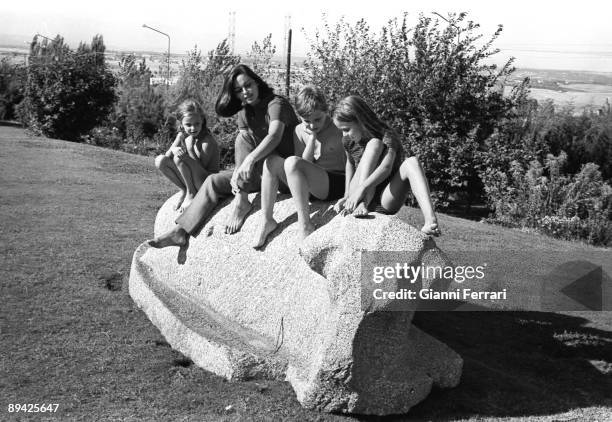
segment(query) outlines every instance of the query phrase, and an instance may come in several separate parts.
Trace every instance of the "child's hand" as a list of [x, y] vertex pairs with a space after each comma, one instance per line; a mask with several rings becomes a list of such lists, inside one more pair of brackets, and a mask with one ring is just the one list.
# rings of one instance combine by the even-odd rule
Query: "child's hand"
[[422, 232], [427, 235], [436, 237], [441, 235], [441, 231], [439, 228], [437, 223], [427, 223], [421, 228], [421, 232]]
[[358, 187], [354, 192], [352, 192], [346, 200], [345, 205], [345, 209], [350, 213], [351, 213], [355, 210], [357, 206], [362, 200], [364, 196], [364, 191], [362, 188]]
[[175, 147], [171, 149], [173, 155], [179, 160], [183, 158], [185, 154], [185, 150], [181, 147]]
[[341, 198], [334, 204], [333, 209], [336, 213], [341, 213], [339, 212], [343, 211], [345, 202], [346, 202], [346, 198], [342, 197], [344, 198]]

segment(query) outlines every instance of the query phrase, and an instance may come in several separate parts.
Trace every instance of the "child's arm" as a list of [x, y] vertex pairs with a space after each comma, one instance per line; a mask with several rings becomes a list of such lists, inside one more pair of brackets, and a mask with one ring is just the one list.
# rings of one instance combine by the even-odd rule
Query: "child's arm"
[[184, 140], [184, 136], [183, 133], [179, 132], [176, 137], [174, 141], [165, 154], [168, 157], [172, 157], [174, 156], [179, 157], [185, 153], [185, 152], [182, 147], [182, 144]]
[[375, 165], [384, 149], [384, 144], [380, 139], [374, 138], [368, 142], [364, 154], [360, 163], [360, 179], [357, 186], [347, 200], [346, 207], [351, 212], [362, 200], [367, 206], [367, 202], [371, 201], [375, 187], [389, 177], [396, 154], [395, 150], [391, 148], [386, 148], [386, 153], [378, 166]]
[[312, 132], [308, 133], [307, 139], [306, 146], [302, 154], [302, 158], [310, 162], [314, 162], [315, 158], [314, 157], [315, 150], [316, 148], [317, 138], [316, 133]]
[[334, 206], [334, 211], [338, 213], [343, 210], [345, 202], [349, 196], [351, 179], [353, 178], [354, 172], [355, 170], [350, 160], [348, 152], [345, 151], [346, 156], [345, 169], [345, 189], [344, 196], [338, 200]]
[[212, 135], [206, 135], [206, 142], [199, 141], [198, 144], [200, 153], [199, 157], [201, 165], [210, 173], [215, 173], [219, 172], [220, 168], [220, 153], [218, 145], [215, 139]]

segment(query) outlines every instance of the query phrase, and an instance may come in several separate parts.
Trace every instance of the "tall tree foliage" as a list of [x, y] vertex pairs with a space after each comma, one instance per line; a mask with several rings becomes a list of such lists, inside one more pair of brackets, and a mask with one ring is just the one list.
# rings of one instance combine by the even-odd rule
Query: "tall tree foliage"
[[95, 36], [91, 44], [81, 44], [75, 53], [64, 42], [63, 38], [58, 35], [51, 43], [44, 39], [41, 43], [36, 36], [31, 43], [29, 63], [23, 101], [19, 107], [19, 116], [24, 123], [34, 130], [47, 136], [76, 141], [105, 119], [112, 109], [116, 97], [114, 89], [116, 82], [104, 59], [104, 43], [101, 35]]
[[401, 19], [393, 19], [378, 33], [373, 32], [364, 19], [352, 25], [341, 19], [334, 25], [330, 25], [324, 16], [324, 28], [313, 35], [306, 65], [313, 82], [327, 91], [330, 102], [334, 103], [346, 95], [354, 94], [364, 97], [377, 113], [401, 134], [405, 147], [424, 161], [435, 197], [443, 205], [453, 192], [468, 192], [473, 197], [482, 194], [482, 189], [474, 163], [474, 157], [485, 139], [492, 134], [503, 118], [509, 115], [522, 99], [520, 90], [505, 98], [500, 84], [513, 70], [511, 59], [501, 67], [485, 63], [487, 59], [499, 51], [491, 46], [503, 30], [501, 25], [490, 38], [483, 42], [476, 23], [466, 20], [466, 14], [449, 14], [447, 23], [421, 15], [414, 27], [409, 28], [406, 15]]

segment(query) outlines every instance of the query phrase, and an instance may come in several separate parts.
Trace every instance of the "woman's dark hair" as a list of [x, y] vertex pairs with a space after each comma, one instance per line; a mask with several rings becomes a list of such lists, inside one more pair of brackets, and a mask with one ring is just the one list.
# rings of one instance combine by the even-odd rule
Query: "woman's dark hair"
[[217, 114], [223, 117], [229, 117], [234, 115], [243, 107], [241, 102], [234, 92], [234, 82], [238, 75], [245, 75], [254, 80], [258, 87], [258, 99], [261, 100], [267, 97], [273, 93], [273, 89], [247, 66], [243, 64], [239, 64], [232, 69], [226, 76], [220, 93], [216, 101], [215, 110]]

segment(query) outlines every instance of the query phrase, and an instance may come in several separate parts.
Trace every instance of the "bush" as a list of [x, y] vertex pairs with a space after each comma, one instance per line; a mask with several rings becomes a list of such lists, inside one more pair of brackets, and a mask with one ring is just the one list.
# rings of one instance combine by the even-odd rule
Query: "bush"
[[0, 61], [0, 120], [14, 120], [16, 117], [16, 107], [23, 99], [23, 89], [26, 78], [26, 69], [24, 66], [11, 64], [8, 58], [2, 58]]
[[495, 208], [491, 221], [514, 227], [525, 227], [534, 228], [546, 234], [569, 240], [584, 240], [595, 245], [610, 245], [612, 238], [612, 187], [604, 182], [597, 165], [590, 163], [582, 167], [579, 173], [572, 175], [563, 174], [562, 170], [567, 160], [567, 155], [563, 152], [558, 156], [549, 154], [543, 164], [534, 159], [527, 168], [517, 161], [511, 162], [511, 170], [508, 174], [498, 173], [499, 185], [504, 189], [493, 189], [489, 186], [487, 192]]
[[18, 115], [24, 124], [35, 131], [46, 136], [79, 142], [81, 137], [105, 120], [111, 111], [116, 98], [114, 89], [116, 84], [116, 80], [106, 65], [103, 54], [105, 49], [101, 35], [93, 37], [92, 45], [81, 44], [76, 52], [71, 51], [59, 35], [51, 44], [46, 41], [39, 43], [36, 37], [31, 45], [30, 60], [24, 92], [24, 99], [18, 107]]

